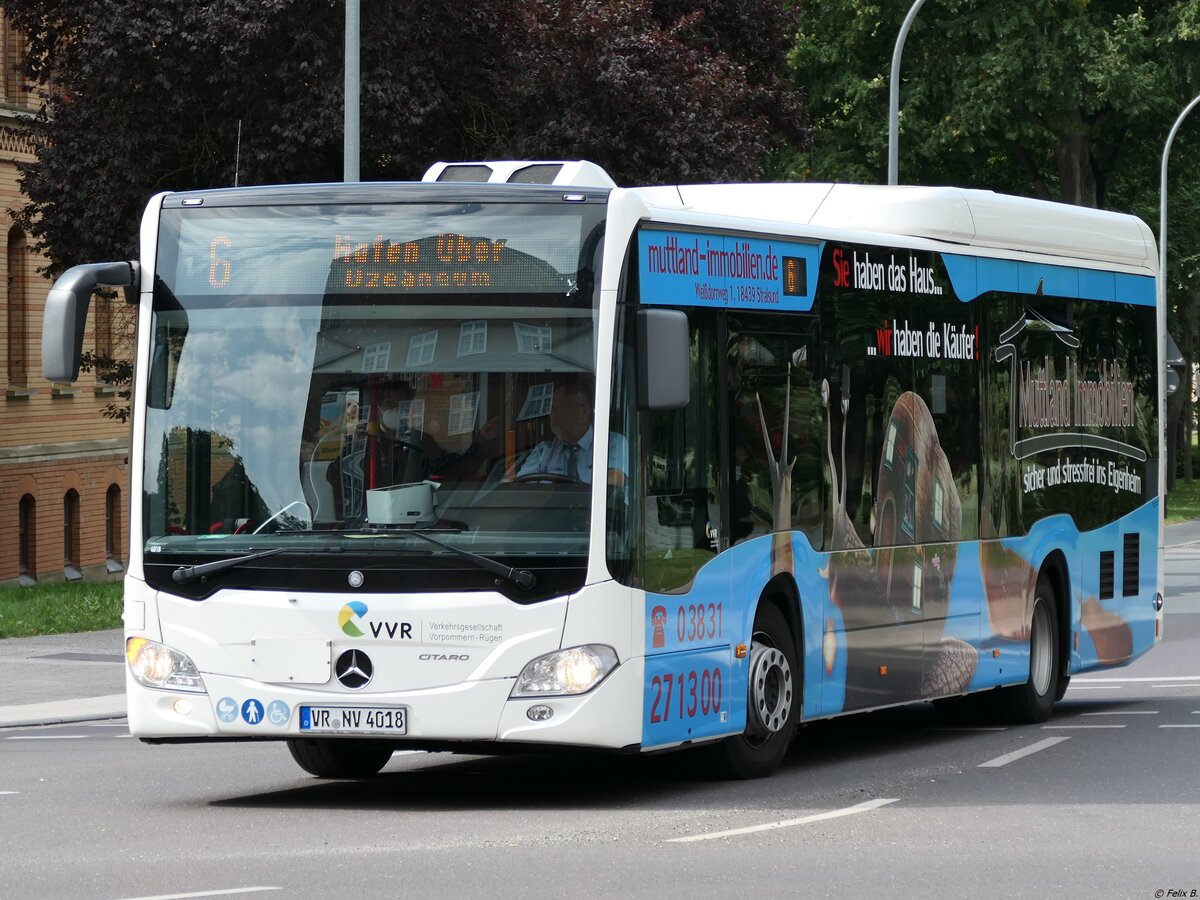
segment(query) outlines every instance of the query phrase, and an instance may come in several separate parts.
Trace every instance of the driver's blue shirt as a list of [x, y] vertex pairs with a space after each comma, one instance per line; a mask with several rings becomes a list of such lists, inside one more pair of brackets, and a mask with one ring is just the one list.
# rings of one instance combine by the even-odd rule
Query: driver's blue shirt
[[[584, 483], [591, 483], [593, 467], [593, 430], [591, 426], [575, 445], [575, 472], [568, 471], [570, 460], [572, 455], [571, 446], [557, 437], [537, 444], [529, 453], [517, 472], [517, 478], [542, 473], [574, 478]], [[622, 434], [610, 433], [608, 443], [608, 468], [618, 470], [628, 475], [628, 447], [626, 438]]]

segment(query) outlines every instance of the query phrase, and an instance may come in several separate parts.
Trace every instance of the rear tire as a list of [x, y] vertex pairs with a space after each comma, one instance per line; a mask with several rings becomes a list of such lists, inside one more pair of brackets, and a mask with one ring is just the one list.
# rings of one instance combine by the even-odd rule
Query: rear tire
[[728, 738], [710, 749], [714, 768], [724, 777], [739, 779], [761, 778], [772, 774], [783, 761], [794, 733], [801, 702], [801, 671], [797, 664], [795, 642], [784, 614], [771, 603], [760, 603], [755, 619], [751, 649], [746, 730], [742, 734]]
[[1033, 724], [1048, 721], [1062, 685], [1056, 594], [1051, 581], [1044, 572], [1039, 578], [1036, 586], [1030, 632], [1030, 675], [1024, 684], [1000, 689], [995, 692], [995, 708], [1001, 719], [1016, 724]]
[[307, 772], [319, 778], [333, 778], [350, 779], [367, 778], [378, 774], [391, 757], [395, 748], [390, 742], [366, 739], [301, 738], [287, 740], [288, 748], [294, 760]]

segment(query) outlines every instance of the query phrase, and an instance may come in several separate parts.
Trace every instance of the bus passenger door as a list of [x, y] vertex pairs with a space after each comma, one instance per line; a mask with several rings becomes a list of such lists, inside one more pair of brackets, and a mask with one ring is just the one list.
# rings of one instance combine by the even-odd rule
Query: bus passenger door
[[731, 548], [731, 601], [744, 606], [749, 631], [755, 607], [769, 581], [778, 578], [793, 581], [800, 599], [799, 619], [804, 638], [803, 657], [804, 710], [811, 715], [819, 708], [823, 673], [819, 651], [827, 583], [821, 575], [822, 561], [816, 556], [822, 545], [823, 436], [819, 384], [815, 376], [819, 346], [817, 318], [811, 315], [732, 312], [728, 314], [723, 359], [727, 389], [728, 531]]
[[690, 401], [684, 409], [642, 411], [636, 418], [638, 465], [633, 467], [629, 496], [641, 506], [640, 516], [634, 516], [629, 564], [646, 592], [643, 620], [646, 658], [642, 745], [652, 747], [740, 732], [745, 719], [745, 679], [737, 680], [732, 644], [745, 639], [730, 608], [730, 566], [725, 533], [720, 471], [717, 310], [687, 309], [690, 343]]

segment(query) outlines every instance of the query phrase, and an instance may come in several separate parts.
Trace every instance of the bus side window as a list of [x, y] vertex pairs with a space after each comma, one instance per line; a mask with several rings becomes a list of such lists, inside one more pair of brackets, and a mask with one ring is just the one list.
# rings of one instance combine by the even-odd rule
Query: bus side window
[[[818, 347], [816, 317], [780, 317], [747, 314], [730, 317], [726, 357], [729, 398], [732, 472], [730, 476], [732, 544], [777, 531], [804, 531], [814, 547], [822, 547], [822, 519], [821, 496], [823, 474], [821, 410], [812, 372]], [[777, 484], [786, 496], [775, 496]]]

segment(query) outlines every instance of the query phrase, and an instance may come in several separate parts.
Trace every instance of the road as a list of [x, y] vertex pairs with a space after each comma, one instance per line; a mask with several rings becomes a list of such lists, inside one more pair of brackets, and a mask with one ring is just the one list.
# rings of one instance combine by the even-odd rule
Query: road
[[1200, 896], [1200, 786], [1195, 772], [1200, 746], [1200, 544], [1185, 544], [1169, 551], [1167, 637], [1156, 651], [1125, 669], [1077, 678], [1047, 725], [1000, 728], [951, 722], [926, 705], [805, 727], [777, 776], [743, 784], [707, 780], [680, 754], [640, 759], [590, 755], [485, 758], [421, 753], [397, 753], [379, 779], [356, 783], [319, 781], [302, 774], [281, 744], [150, 747], [130, 739], [122, 720], [0, 731], [0, 897], [336, 896], [539, 897], [805, 896], [1142, 897]]

